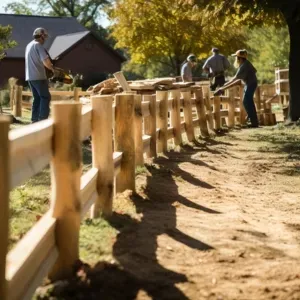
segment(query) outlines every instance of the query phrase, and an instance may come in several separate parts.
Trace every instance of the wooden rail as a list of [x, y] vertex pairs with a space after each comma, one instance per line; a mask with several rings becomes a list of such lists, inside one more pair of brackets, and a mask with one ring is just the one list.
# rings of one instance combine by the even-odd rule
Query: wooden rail
[[[114, 191], [121, 192], [127, 189], [135, 191], [135, 169], [137, 165], [143, 165], [145, 157], [154, 157], [160, 152], [167, 152], [169, 139], [176, 145], [182, 144], [182, 133], [186, 133], [189, 141], [195, 141], [195, 128], [199, 127], [202, 135], [208, 137], [211, 130], [221, 129], [221, 119], [226, 117], [228, 127], [232, 127], [242, 122], [244, 113], [240, 108], [238, 98], [241, 89], [232, 89], [226, 97], [211, 97], [205, 87], [191, 90], [158, 91], [153, 95], [140, 96], [129, 92], [112, 96], [94, 96], [90, 106], [84, 106], [78, 101], [63, 101], [52, 104], [53, 118], [18, 129], [9, 132], [9, 121], [5, 118], [0, 118], [0, 177], [1, 181], [0, 192], [1, 207], [0, 246], [0, 299], [5, 300], [19, 300], [30, 299], [33, 293], [45, 276], [55, 279], [65, 278], [70, 274], [74, 263], [79, 257], [79, 236], [80, 222], [90, 209], [92, 217], [111, 215]], [[10, 252], [6, 255], [8, 240], [9, 190], [19, 185], [46, 167], [50, 162], [51, 168], [51, 205], [48, 212], [43, 216]], [[92, 135], [92, 167], [81, 177], [82, 156], [81, 151], [81, 141]], [[261, 105], [269, 109], [268, 104], [262, 96]], [[229, 107], [220, 109], [221, 103]], [[271, 118], [265, 118], [269, 123]]]
[[[32, 101], [25, 101], [24, 102], [23, 97], [32, 97], [32, 92], [30, 91], [24, 91], [22, 86], [15, 86], [11, 89], [10, 98], [10, 106], [15, 117], [22, 117], [22, 108], [24, 108], [31, 109], [32, 105]], [[69, 101], [70, 100], [79, 101], [80, 96], [91, 96], [91, 92], [83, 91], [79, 88], [78, 87], [71, 91], [70, 91], [49, 90], [50, 93], [52, 98], [54, 97], [58, 97], [58, 98], [62, 97], [63, 98], [58, 100], [62, 101], [65, 101], [67, 96]]]

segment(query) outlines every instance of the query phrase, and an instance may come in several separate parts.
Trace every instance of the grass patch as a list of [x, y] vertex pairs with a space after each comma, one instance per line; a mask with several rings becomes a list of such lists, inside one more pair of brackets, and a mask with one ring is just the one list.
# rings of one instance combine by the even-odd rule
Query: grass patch
[[18, 187], [11, 191], [10, 196], [10, 230], [9, 249], [11, 249], [23, 236], [39, 219], [49, 208], [50, 198], [49, 200], [50, 186], [50, 180], [49, 167], [30, 179], [23, 185]]
[[[48, 167], [41, 172], [31, 178], [22, 185], [17, 187], [10, 192], [10, 228], [9, 249], [12, 249], [15, 245], [24, 235], [38, 221], [41, 216], [47, 212], [50, 206], [50, 187], [51, 183], [50, 176], [50, 168]], [[82, 146], [83, 156], [83, 164], [82, 169], [84, 173], [90, 169], [92, 161], [92, 156], [90, 148], [86, 145]]]
[[119, 232], [127, 227], [140, 220], [141, 216], [136, 212], [136, 207], [131, 199], [131, 192], [125, 192], [125, 193], [117, 195], [113, 203], [113, 215], [106, 220], [104, 219], [93, 219], [87, 218], [81, 223], [80, 232], [80, 258], [84, 261], [92, 265], [100, 261], [106, 261], [111, 262], [113, 259], [113, 247]]
[[277, 126], [270, 129], [263, 129], [249, 136], [251, 137], [250, 141], [257, 142], [261, 142], [262, 146], [258, 150], [268, 152], [270, 151], [278, 153], [279, 152], [285, 153], [289, 155], [295, 157], [296, 154], [300, 159], [300, 142], [299, 144], [300, 136], [300, 126], [284, 127], [282, 124]]
[[100, 260], [110, 261], [113, 259], [112, 254], [112, 248], [119, 230], [112, 227], [107, 220], [101, 219], [88, 219], [90, 218], [84, 220], [81, 224], [80, 231], [80, 258], [90, 264], [94, 264]]
[[135, 172], [136, 175], [147, 174], [147, 172], [148, 172], [146, 167], [144, 166], [137, 166]]

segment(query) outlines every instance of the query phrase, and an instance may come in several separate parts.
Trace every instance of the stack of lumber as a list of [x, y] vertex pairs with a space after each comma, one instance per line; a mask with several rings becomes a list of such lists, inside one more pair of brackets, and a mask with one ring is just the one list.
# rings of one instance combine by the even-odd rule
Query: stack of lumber
[[[131, 81], [127, 81], [126, 84], [128, 83], [128, 90], [137, 91], [147, 91], [166, 90], [175, 89], [193, 86], [195, 82], [176, 82], [175, 78], [168, 77], [164, 78], [160, 78], [141, 80]], [[87, 91], [92, 92], [92, 95], [101, 94], [99, 95], [108, 94], [115, 94], [124, 91], [124, 85], [122, 89], [120, 84], [116, 78], [112, 78], [103, 81], [93, 86], [89, 87]]]
[[167, 90], [184, 87], [188, 87], [193, 85], [195, 83], [191, 82], [176, 82], [176, 78], [171, 78], [165, 77], [167, 78], [157, 78], [153, 79], [141, 80], [133, 81], [129, 82], [129, 87], [133, 90]]
[[105, 80], [95, 85], [88, 88], [87, 91], [92, 92], [92, 95], [98, 94], [102, 95], [107, 94], [113, 94], [118, 93], [122, 91], [119, 85], [117, 80], [115, 78], [112, 78]]

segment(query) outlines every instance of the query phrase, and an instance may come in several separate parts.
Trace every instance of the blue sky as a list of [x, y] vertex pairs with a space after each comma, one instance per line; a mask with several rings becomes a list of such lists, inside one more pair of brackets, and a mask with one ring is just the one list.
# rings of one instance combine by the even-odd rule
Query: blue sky
[[[0, 13], [5, 13], [4, 7], [9, 3], [12, 2], [22, 2], [18, 0], [0, 0], [1, 4], [0, 5]], [[107, 27], [109, 25], [109, 21], [104, 17], [102, 19], [101, 17], [101, 21], [100, 23], [103, 27]]]

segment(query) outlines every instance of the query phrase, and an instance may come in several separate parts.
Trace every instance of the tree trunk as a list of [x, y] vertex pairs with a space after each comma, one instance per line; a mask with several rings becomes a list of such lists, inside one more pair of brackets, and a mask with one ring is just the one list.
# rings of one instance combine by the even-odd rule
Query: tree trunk
[[181, 75], [181, 63], [179, 58], [177, 57], [175, 58], [176, 64], [176, 75], [179, 76]]
[[286, 18], [289, 30], [290, 36], [290, 45], [289, 68], [289, 79], [290, 89], [289, 112], [289, 119], [292, 121], [297, 121], [300, 117], [300, 92], [299, 88], [300, 80], [299, 82], [300, 62], [300, 21], [296, 18]]

